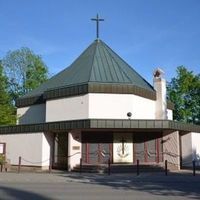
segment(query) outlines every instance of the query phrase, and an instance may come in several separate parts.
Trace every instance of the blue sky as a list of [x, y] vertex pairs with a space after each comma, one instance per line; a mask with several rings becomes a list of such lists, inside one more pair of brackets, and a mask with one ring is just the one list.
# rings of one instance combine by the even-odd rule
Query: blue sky
[[37, 54], [41, 55], [43, 59], [49, 68], [51, 74], [55, 74], [71, 64], [82, 52], [88, 46], [95, 40], [95, 23], [90, 20], [98, 14], [106, 20], [100, 24], [100, 38], [106, 43], [127, 62], [139, 73], [151, 83], [153, 70], [157, 67], [161, 67], [165, 72], [168, 82], [175, 74], [176, 66], [184, 65], [196, 73], [200, 73], [200, 0], [0, 0], [0, 58], [4, 57], [9, 50], [14, 50], [23, 47], [29, 47]]

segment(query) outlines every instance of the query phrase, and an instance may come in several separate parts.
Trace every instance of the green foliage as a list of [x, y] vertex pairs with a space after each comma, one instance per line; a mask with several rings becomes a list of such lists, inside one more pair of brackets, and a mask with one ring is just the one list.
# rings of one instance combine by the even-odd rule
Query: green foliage
[[181, 66], [177, 68], [177, 77], [173, 78], [172, 79], [170, 83], [168, 85], [168, 95], [170, 99], [175, 105], [174, 115], [174, 119], [179, 121], [190, 122], [197, 124], [200, 124], [200, 74], [196, 75], [191, 71], [189, 71], [183, 66]]
[[0, 165], [1, 165], [5, 164], [6, 160], [5, 159], [5, 155], [1, 154], [0, 155]]
[[23, 47], [23, 48], [13, 51], [9, 51], [5, 57], [2, 62], [2, 64], [5, 70], [5, 72], [8, 78], [9, 86], [9, 90], [13, 100], [15, 100], [19, 97], [34, 89], [44, 82], [48, 79], [48, 69], [47, 67], [42, 60], [41, 57], [33, 53], [33, 51], [28, 48]]
[[7, 89], [8, 85], [7, 84], [7, 79], [5, 75], [3, 73], [3, 68], [0, 61], [0, 125], [16, 124], [15, 123], [16, 119], [15, 114], [15, 109], [12, 103], [9, 95]]

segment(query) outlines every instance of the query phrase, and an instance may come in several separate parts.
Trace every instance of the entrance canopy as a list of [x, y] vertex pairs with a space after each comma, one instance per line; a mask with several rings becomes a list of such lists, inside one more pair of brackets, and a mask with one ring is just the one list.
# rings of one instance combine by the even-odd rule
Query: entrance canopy
[[75, 129], [86, 129], [84, 130], [93, 129], [121, 129], [144, 130], [159, 130], [157, 131], [164, 130], [174, 130], [200, 133], [200, 126], [196, 125], [183, 123], [169, 120], [129, 120], [103, 119], [85, 119], [81, 120], [74, 120], [64, 121], [52, 122], [36, 124], [15, 125], [13, 126], [4, 126], [0, 127], [0, 134], [21, 133], [45, 132], [67, 131]]

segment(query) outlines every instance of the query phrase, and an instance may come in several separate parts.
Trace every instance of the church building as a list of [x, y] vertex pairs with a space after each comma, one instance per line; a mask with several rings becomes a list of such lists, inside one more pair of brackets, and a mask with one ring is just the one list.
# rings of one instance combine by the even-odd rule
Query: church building
[[105, 43], [97, 37], [70, 66], [54, 76], [37, 88], [17, 100], [16, 104], [17, 108], [18, 124], [14, 126], [6, 126], [0, 127], [0, 153], [4, 153], [6, 157], [12, 165], [17, 165], [21, 156], [21, 166], [33, 166], [44, 169], [49, 168], [50, 163], [55, 168], [64, 168], [71, 170], [80, 164], [80, 159], [82, 158], [83, 165], [100, 165], [107, 164], [109, 159], [112, 164], [135, 165], [138, 159], [141, 164], [162, 166], [166, 159], [172, 168], [179, 169], [185, 166], [191, 166], [194, 158], [200, 166], [200, 126], [173, 121], [173, 103], [167, 100], [166, 91], [166, 83], [162, 70], [158, 68], [152, 74], [153, 86], [149, 83], [118, 55]]

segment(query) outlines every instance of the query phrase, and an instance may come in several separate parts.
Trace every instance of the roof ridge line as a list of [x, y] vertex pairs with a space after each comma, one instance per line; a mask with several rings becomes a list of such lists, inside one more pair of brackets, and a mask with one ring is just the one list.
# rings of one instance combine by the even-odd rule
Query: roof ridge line
[[[106, 61], [108, 64], [108, 59], [106, 55], [106, 51], [107, 52], [105, 48], [102, 48], [102, 51]], [[110, 74], [110, 75], [112, 78], [113, 80], [113, 75], [109, 70]], [[113, 68], [115, 72], [115, 75], [116, 73], [115, 68], [113, 66]], [[116, 76], [119, 81], [119, 77], [118, 79], [117, 74]], [[113, 64], [112, 58], [111, 61]], [[108, 65], [109, 67], [109, 64]]]
[[[124, 74], [130, 82], [131, 84], [132, 82], [130, 78], [127, 74], [123, 69], [124, 68], [120, 67], [121, 66], [117, 63], [119, 62], [116, 62], [116, 61], [111, 54], [107, 49], [107, 48], [105, 48], [105, 49], [111, 57], [113, 62], [115, 62], [120, 70], [122, 70]], [[107, 46], [106, 47], [108, 47], [105, 43], [103, 43]], [[109, 48], [111, 51], [112, 49]]]
[[122, 58], [109, 47], [106, 43], [102, 41], [102, 43], [104, 43], [106, 47], [110, 49], [115, 55], [125, 63], [126, 63], [127, 66], [132, 70], [143, 80], [154, 90], [153, 86], [147, 81], [133, 68]]
[[91, 75], [94, 63], [94, 60], [97, 49], [97, 45], [99, 41], [97, 40], [95, 40], [95, 50], [93, 55], [91, 68], [89, 73], [89, 77], [88, 82], [92, 81], [91, 80]]

